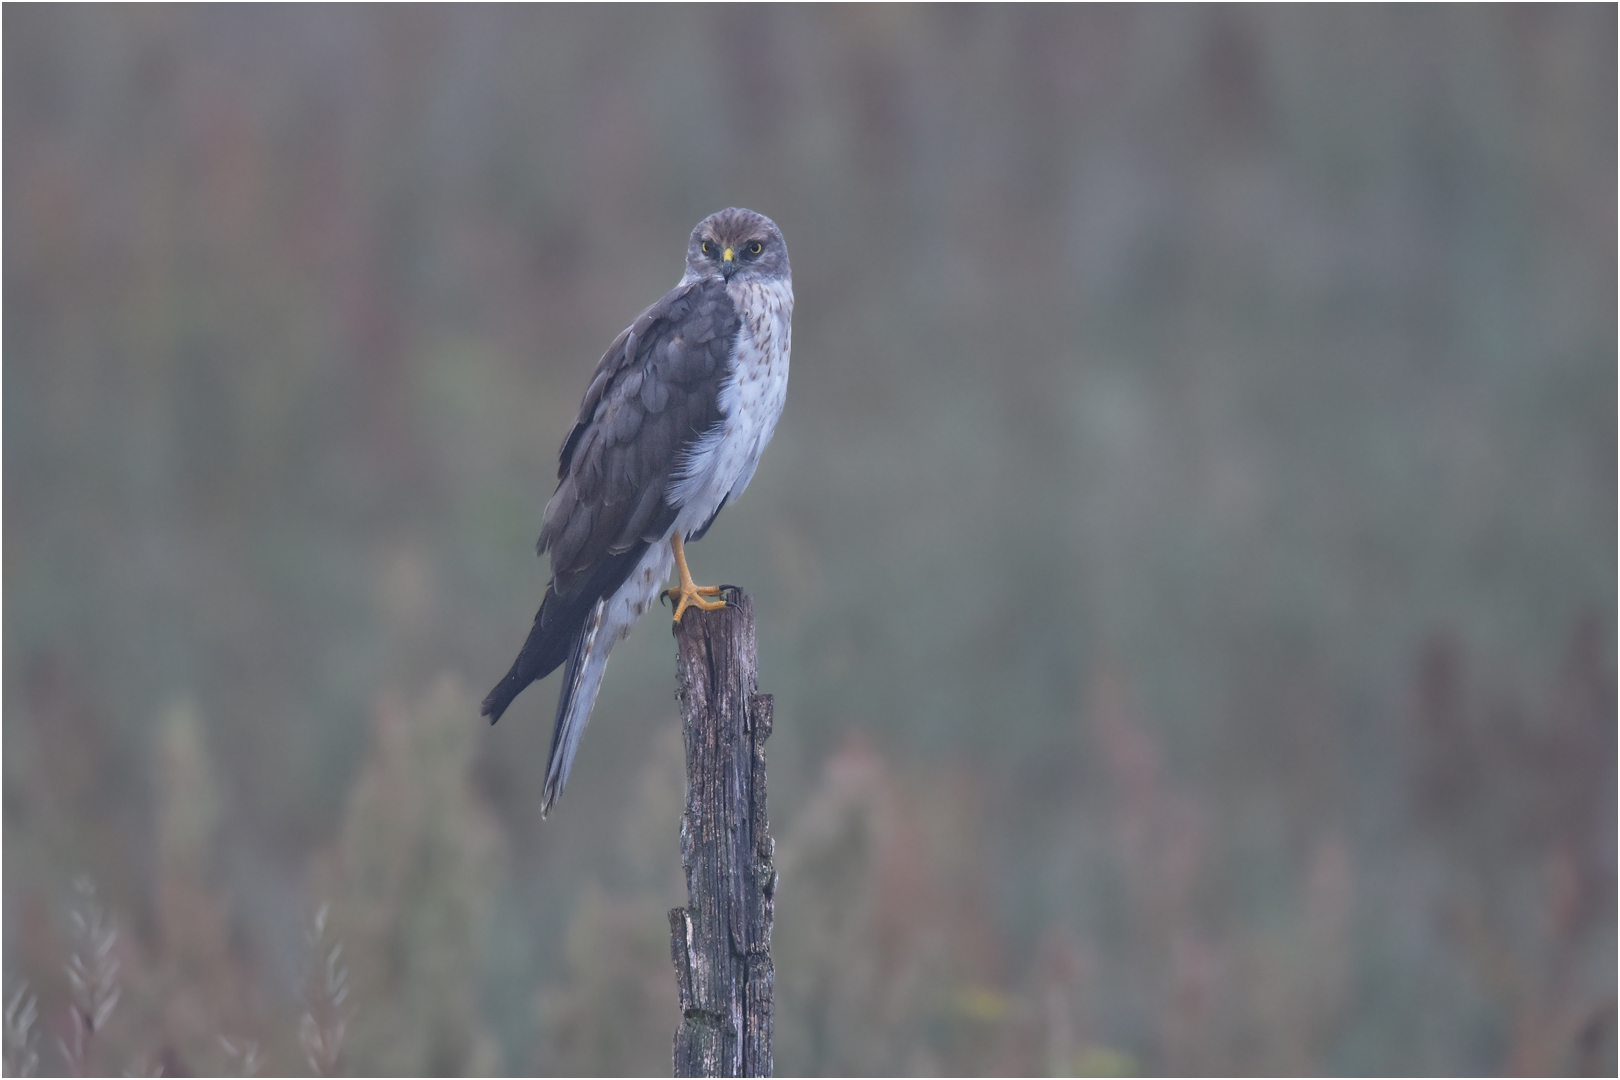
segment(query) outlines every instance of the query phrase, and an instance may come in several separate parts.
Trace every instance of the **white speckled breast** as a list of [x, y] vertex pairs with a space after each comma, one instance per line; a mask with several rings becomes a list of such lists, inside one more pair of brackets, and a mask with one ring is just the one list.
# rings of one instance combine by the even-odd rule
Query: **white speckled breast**
[[774, 431], [784, 404], [788, 380], [793, 300], [791, 281], [731, 283], [727, 289], [741, 317], [732, 368], [719, 392], [724, 420], [695, 443], [674, 475], [667, 499], [679, 508], [675, 527], [684, 537], [703, 526], [728, 496], [735, 500], [747, 486]]
[[[784, 406], [788, 377], [793, 294], [790, 281], [769, 283], [731, 284], [727, 289], [741, 316], [732, 369], [721, 388], [720, 400], [725, 420], [697, 441], [675, 472], [666, 499], [680, 508], [671, 531], [687, 536], [708, 522], [726, 497], [734, 499], [748, 486]], [[673, 554], [667, 536], [649, 547], [633, 573], [615, 593], [602, 602], [600, 628], [609, 643], [622, 639], [644, 612], [654, 605], [673, 568]]]

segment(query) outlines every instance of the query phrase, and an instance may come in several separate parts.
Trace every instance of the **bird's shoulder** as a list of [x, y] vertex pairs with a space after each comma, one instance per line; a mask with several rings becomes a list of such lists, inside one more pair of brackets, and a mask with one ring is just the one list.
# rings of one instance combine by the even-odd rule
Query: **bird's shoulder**
[[681, 401], [672, 401], [672, 390], [691, 391], [707, 381], [719, 386], [741, 319], [733, 299], [717, 278], [682, 282], [644, 311], [613, 340], [596, 367], [575, 421], [559, 453], [559, 481], [567, 476], [589, 431], [604, 424], [613, 426], [602, 433], [616, 436], [614, 442], [628, 441], [634, 416], [660, 412]]
[[720, 395], [741, 320], [721, 281], [684, 282], [641, 314], [611, 345], [599, 364], [560, 456], [558, 486], [546, 509], [536, 550], [552, 552], [555, 590], [561, 595], [608, 588], [596, 573], [641, 545], [658, 540], [674, 521], [675, 510], [665, 496], [686, 449], [722, 419]]

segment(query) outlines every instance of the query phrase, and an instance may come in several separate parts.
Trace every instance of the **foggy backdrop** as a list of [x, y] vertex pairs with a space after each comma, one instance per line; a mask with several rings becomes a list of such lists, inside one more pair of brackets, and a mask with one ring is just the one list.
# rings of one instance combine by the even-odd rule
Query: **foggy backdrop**
[[[550, 572], [532, 551], [561, 443], [601, 350], [679, 277], [690, 227], [728, 204], [771, 215], [790, 245], [797, 301], [789, 402], [751, 489], [690, 552], [698, 579], [742, 583], [756, 599], [762, 690], [776, 694], [769, 800], [781, 871], [775, 938], [778, 1073], [1615, 1072], [1616, 16], [1614, 7], [7, 7], [4, 13], [4, 990], [37, 1003], [38, 1021], [7, 1044], [6, 1064], [59, 1072], [72, 1029], [69, 960], [99, 964], [118, 1003], [84, 1052], [97, 1071], [242, 1072], [249, 1041], [270, 1074], [309, 1069], [299, 1030], [344, 1031], [335, 1068], [362, 1073], [665, 1073], [678, 1014], [664, 911], [683, 902], [677, 832], [683, 784], [668, 616], [652, 615], [617, 649], [569, 785], [550, 821], [537, 819], [557, 678], [530, 689], [492, 729], [476, 707], [516, 654]], [[322, 965], [339, 942], [343, 1002]]]

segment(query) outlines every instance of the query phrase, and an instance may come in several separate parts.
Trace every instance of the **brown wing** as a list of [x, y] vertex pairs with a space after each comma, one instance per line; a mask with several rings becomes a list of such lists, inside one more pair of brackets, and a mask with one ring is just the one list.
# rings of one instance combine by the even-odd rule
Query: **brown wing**
[[630, 574], [650, 544], [661, 539], [678, 512], [663, 497], [685, 448], [721, 419], [718, 396], [740, 320], [721, 281], [681, 285], [640, 315], [610, 346], [596, 369], [575, 424], [561, 446], [558, 486], [546, 509], [536, 550], [550, 551], [553, 576], [531, 632], [510, 672], [485, 700], [482, 712], [496, 720], [519, 691], [563, 662], [595, 601], [612, 594]]

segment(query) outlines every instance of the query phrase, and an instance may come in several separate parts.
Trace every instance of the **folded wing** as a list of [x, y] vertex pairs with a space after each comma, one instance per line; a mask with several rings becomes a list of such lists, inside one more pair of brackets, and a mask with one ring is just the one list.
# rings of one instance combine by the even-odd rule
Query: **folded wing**
[[574, 652], [597, 602], [614, 594], [652, 544], [663, 540], [680, 510], [666, 501], [671, 479], [687, 447], [721, 420], [720, 392], [740, 320], [720, 281], [699, 281], [678, 286], [634, 321], [610, 346], [595, 371], [578, 416], [560, 451], [558, 486], [545, 511], [536, 551], [550, 552], [553, 575], [530, 632], [510, 671], [484, 700], [481, 712], [495, 722], [526, 685], [548, 674]]

